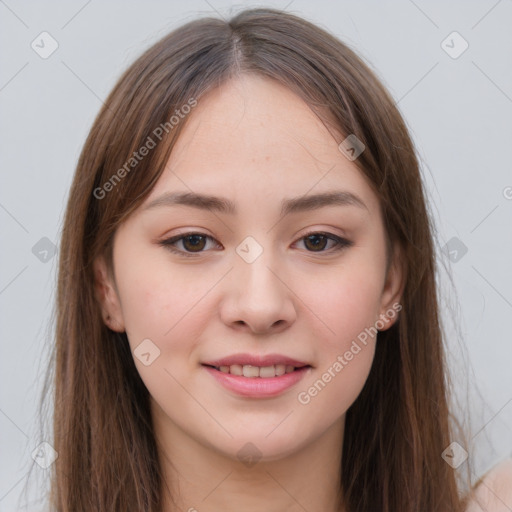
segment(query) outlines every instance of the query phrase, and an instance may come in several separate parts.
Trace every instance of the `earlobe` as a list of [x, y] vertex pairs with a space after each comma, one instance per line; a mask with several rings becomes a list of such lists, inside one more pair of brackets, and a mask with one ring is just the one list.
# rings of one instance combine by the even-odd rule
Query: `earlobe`
[[403, 307], [401, 301], [405, 286], [406, 264], [402, 257], [402, 252], [399, 245], [395, 243], [393, 254], [393, 260], [389, 267], [383, 289], [381, 303], [381, 309], [379, 318], [380, 322], [384, 324], [383, 328], [379, 328], [380, 332], [388, 329], [398, 320], [399, 312]]
[[104, 257], [100, 256], [95, 260], [93, 265], [94, 269], [94, 282], [95, 294], [101, 309], [104, 323], [112, 330], [118, 332], [124, 332], [125, 330], [123, 315], [118, 295], [112, 277], [109, 272]]

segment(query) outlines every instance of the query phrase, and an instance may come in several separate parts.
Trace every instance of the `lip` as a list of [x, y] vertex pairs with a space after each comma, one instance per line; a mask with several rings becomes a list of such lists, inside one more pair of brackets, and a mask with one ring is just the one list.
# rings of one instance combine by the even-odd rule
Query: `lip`
[[298, 368], [306, 366], [313, 366], [305, 362], [299, 361], [283, 355], [278, 354], [258, 355], [253, 355], [244, 353], [240, 353], [225, 357], [221, 359], [203, 362], [202, 365], [214, 366], [218, 367], [222, 366], [241, 365], [249, 365], [263, 367], [281, 364], [294, 366], [294, 367]]
[[[299, 382], [308, 373], [313, 369], [308, 365], [283, 375], [269, 378], [236, 376], [229, 373], [224, 373], [210, 366], [202, 365], [218, 383], [230, 391], [244, 397], [253, 398], [271, 398], [279, 395]], [[240, 363], [230, 363], [234, 365]], [[285, 363], [275, 363], [279, 365]]]

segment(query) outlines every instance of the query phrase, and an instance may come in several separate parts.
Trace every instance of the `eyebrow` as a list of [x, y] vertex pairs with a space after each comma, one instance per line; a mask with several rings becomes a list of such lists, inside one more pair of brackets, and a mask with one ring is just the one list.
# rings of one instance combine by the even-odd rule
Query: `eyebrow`
[[[332, 192], [320, 193], [292, 198], [283, 200], [281, 206], [281, 215], [284, 216], [290, 213], [309, 211], [330, 206], [353, 206], [364, 209], [369, 210], [365, 203], [356, 195], [347, 191], [334, 191]], [[194, 207], [200, 209], [214, 211], [234, 215], [237, 211], [235, 203], [225, 198], [191, 192], [174, 192], [170, 193], [165, 193], [156, 198], [145, 206], [144, 210], [165, 206], [167, 207], [179, 205]]]

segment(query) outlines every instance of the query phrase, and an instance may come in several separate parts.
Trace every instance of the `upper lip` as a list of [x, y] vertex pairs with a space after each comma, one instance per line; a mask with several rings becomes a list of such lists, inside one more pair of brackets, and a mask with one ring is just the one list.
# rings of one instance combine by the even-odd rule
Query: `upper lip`
[[225, 357], [220, 359], [203, 362], [202, 364], [205, 365], [218, 367], [222, 366], [241, 365], [249, 365], [261, 367], [271, 366], [280, 364], [293, 366], [299, 368], [299, 367], [310, 366], [309, 364], [289, 357], [284, 355], [277, 354], [259, 355], [254, 355], [241, 353]]

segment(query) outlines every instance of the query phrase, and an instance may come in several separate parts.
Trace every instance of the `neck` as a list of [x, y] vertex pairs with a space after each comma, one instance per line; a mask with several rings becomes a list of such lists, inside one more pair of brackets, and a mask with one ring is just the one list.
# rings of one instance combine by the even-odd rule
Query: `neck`
[[155, 431], [164, 478], [163, 512], [173, 512], [180, 509], [189, 512], [240, 512], [255, 512], [263, 510], [267, 512], [305, 512], [342, 512], [340, 487], [341, 455], [345, 415], [308, 446], [297, 449], [294, 453], [271, 460], [258, 459], [257, 449], [249, 444], [244, 451], [250, 456], [240, 461], [218, 451], [212, 446], [206, 446], [169, 421], [155, 423]]

